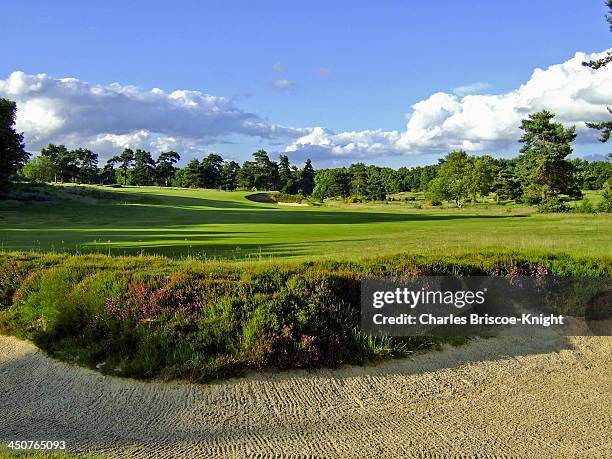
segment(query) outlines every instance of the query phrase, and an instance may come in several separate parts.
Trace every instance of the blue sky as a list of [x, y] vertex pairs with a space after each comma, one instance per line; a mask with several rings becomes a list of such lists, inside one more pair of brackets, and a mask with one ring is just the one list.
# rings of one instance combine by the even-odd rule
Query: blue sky
[[[24, 0], [1, 5], [3, 21], [0, 37], [6, 48], [0, 63], [0, 81], [17, 70], [29, 75], [44, 73], [51, 78], [71, 77], [90, 84], [105, 85], [115, 82], [144, 89], [161, 88], [168, 93], [183, 88], [230, 99], [240, 110], [280, 126], [304, 128], [320, 126], [335, 133], [370, 130], [405, 131], [407, 114], [413, 105], [439, 91], [452, 94], [455, 87], [472, 86], [473, 93], [505, 94], [529, 80], [534, 70], [565, 62], [577, 52], [600, 52], [611, 46], [611, 36], [604, 19], [605, 8], [602, 0], [499, 1], [275, 2], [184, 1], [166, 2], [53, 2]], [[282, 151], [290, 139], [261, 139], [239, 133], [209, 141], [203, 149], [216, 149], [243, 159], [259, 144]], [[402, 163], [431, 162], [436, 152], [416, 150], [404, 156], [396, 153], [364, 156], [365, 162]], [[584, 151], [606, 153], [606, 145], [585, 145]]]

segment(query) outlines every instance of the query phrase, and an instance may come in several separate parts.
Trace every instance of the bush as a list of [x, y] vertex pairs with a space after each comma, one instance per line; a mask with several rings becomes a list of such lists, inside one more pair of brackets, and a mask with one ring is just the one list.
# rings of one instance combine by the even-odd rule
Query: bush
[[273, 195], [272, 196], [273, 199], [278, 202], [285, 203], [301, 203], [305, 201], [307, 199], [301, 193], [295, 194], [297, 195], [293, 195], [286, 193], [284, 193], [280, 192], [282, 193], [277, 193]]
[[596, 213], [597, 209], [595, 207], [588, 198], [584, 197], [580, 202], [574, 209], [574, 212], [581, 213]]
[[528, 257], [511, 254], [482, 254], [440, 258], [395, 256], [358, 262], [323, 261], [297, 264], [239, 265], [168, 260], [160, 257], [111, 257], [99, 255], [70, 256], [54, 254], [10, 253], [0, 258], [0, 331], [31, 340], [55, 357], [100, 369], [104, 373], [143, 378], [158, 377], [178, 377], [202, 381], [239, 374], [247, 369], [332, 367], [401, 355], [447, 342], [453, 338], [416, 337], [408, 338], [370, 338], [360, 333], [360, 281], [364, 276], [465, 275], [537, 275], [542, 274], [600, 276], [612, 274], [610, 259], [581, 259], [564, 256]]
[[521, 202], [531, 205], [537, 205], [542, 203], [542, 189], [540, 186], [531, 184], [524, 191], [523, 195], [521, 197]]
[[550, 197], [537, 206], [538, 212], [543, 213], [561, 213], [570, 212], [572, 209], [562, 200], [556, 196], [554, 197]]
[[602, 196], [602, 200], [598, 206], [598, 211], [606, 213], [612, 213], [612, 180], [608, 180], [605, 185], [603, 191]]

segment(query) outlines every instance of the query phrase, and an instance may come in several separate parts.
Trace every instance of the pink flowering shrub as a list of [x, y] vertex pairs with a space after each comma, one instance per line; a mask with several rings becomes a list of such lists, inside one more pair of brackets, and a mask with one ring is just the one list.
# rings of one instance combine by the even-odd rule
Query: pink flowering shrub
[[[101, 371], [119, 375], [139, 377], [182, 377], [200, 381], [237, 374], [249, 368], [303, 368], [361, 363], [368, 360], [402, 355], [443, 342], [444, 338], [427, 337], [373, 339], [360, 332], [360, 281], [363, 276], [487, 275], [544, 279], [552, 275], [611, 275], [612, 267], [609, 259], [576, 259], [569, 257], [528, 257], [509, 254], [480, 254], [441, 258], [399, 256], [352, 262], [329, 261], [314, 263], [251, 266], [177, 262], [159, 258], [6, 254], [0, 261], [0, 330], [30, 339], [52, 354], [93, 367], [102, 363]], [[597, 299], [592, 307], [600, 315], [602, 300]]]

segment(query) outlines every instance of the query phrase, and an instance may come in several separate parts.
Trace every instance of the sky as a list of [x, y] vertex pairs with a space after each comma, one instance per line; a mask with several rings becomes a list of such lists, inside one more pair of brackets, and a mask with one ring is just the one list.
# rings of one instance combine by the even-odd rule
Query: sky
[[17, 127], [25, 133], [26, 148], [33, 152], [50, 142], [89, 147], [106, 159], [126, 146], [143, 148], [156, 152], [174, 148], [185, 160], [215, 151], [227, 158], [245, 160], [258, 148], [266, 148], [274, 158], [284, 152], [296, 163], [310, 156], [317, 165], [342, 165], [357, 161], [394, 166], [433, 163], [451, 149], [462, 148], [474, 154], [517, 155], [520, 119], [535, 111], [550, 107], [564, 124], [577, 124], [579, 135], [575, 148], [577, 155], [605, 155], [611, 148], [596, 141], [596, 133], [584, 127], [584, 121], [606, 119], [606, 104], [612, 105], [612, 67], [595, 72], [580, 65], [583, 60], [612, 47], [603, 0], [481, 1], [319, 1], [297, 2], [189, 1], [55, 2], [22, 0], [0, 4], [3, 25], [0, 34], [4, 49], [0, 65], [0, 95], [18, 102]]

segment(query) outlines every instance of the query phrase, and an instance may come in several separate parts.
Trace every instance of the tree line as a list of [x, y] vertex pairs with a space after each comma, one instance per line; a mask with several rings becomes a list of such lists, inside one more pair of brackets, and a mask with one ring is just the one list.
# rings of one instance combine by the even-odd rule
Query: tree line
[[524, 133], [519, 140], [523, 145], [517, 158], [501, 159], [490, 156], [470, 156], [463, 150], [452, 151], [434, 165], [396, 169], [355, 164], [348, 167], [319, 170], [316, 176], [316, 184], [313, 194], [319, 198], [333, 197], [375, 199], [384, 199], [387, 194], [405, 191], [416, 191], [427, 192], [432, 202], [453, 201], [460, 207], [466, 200], [476, 200], [494, 193], [498, 201], [519, 200], [532, 204], [538, 204], [562, 194], [575, 198], [581, 197], [581, 190], [592, 190], [604, 188], [605, 183], [612, 180], [612, 164], [608, 161], [587, 161], [579, 158], [568, 161], [567, 157], [572, 151], [571, 144], [576, 137], [575, 127], [566, 128], [560, 123], [554, 122], [552, 113], [545, 110], [529, 116], [520, 126]]
[[182, 157], [175, 151], [162, 152], [155, 158], [146, 150], [125, 148], [99, 168], [99, 155], [86, 148], [68, 149], [63, 145], [50, 144], [41, 150], [39, 155], [29, 160], [24, 148], [23, 137], [13, 129], [16, 107], [14, 102], [0, 99], [0, 145], [4, 150], [3, 160], [13, 166], [1, 168], [0, 185], [8, 186], [10, 174], [19, 173], [21, 177], [33, 182], [62, 182], [92, 184], [149, 186], [153, 185], [198, 188], [239, 189], [277, 191], [293, 195], [312, 196], [317, 199], [336, 197], [360, 200], [384, 200], [388, 194], [407, 191], [427, 192], [432, 202], [452, 201], [461, 207], [466, 200], [476, 200], [494, 193], [498, 201], [518, 200], [531, 204], [539, 204], [562, 195], [579, 198], [583, 189], [602, 189], [612, 181], [612, 162], [605, 161], [568, 160], [576, 134], [575, 127], [565, 127], [554, 120], [554, 114], [545, 110], [531, 115], [520, 124], [524, 134], [519, 140], [523, 145], [517, 158], [501, 159], [490, 156], [471, 156], [461, 150], [451, 152], [434, 165], [395, 169], [357, 163], [347, 167], [320, 169], [315, 171], [309, 159], [302, 168], [291, 164], [287, 155], [281, 154], [278, 162], [271, 160], [266, 150], [259, 150], [241, 164], [212, 153], [200, 159], [193, 159], [181, 168], [176, 166]]
[[181, 159], [179, 153], [172, 151], [161, 152], [155, 159], [150, 152], [140, 149], [124, 148], [122, 152], [110, 158], [101, 169], [98, 165], [98, 155], [90, 150], [82, 148], [69, 150], [63, 145], [50, 144], [41, 150], [39, 155], [25, 163], [21, 171], [25, 179], [34, 182], [60, 182], [109, 185], [116, 184], [140, 186], [170, 186], [192, 188], [214, 188], [226, 190], [249, 189], [272, 191], [280, 191], [290, 194], [311, 195], [314, 188], [315, 174], [311, 161], [307, 160], [302, 168], [292, 165], [286, 155], [281, 155], [278, 162], [272, 161], [266, 151], [260, 149], [254, 153], [252, 161], [244, 161], [242, 165], [232, 160], [226, 160], [218, 154], [212, 153], [201, 159], [194, 158], [182, 168], [175, 166]]

